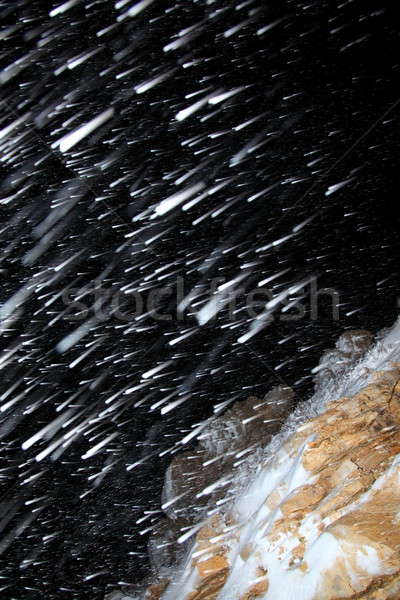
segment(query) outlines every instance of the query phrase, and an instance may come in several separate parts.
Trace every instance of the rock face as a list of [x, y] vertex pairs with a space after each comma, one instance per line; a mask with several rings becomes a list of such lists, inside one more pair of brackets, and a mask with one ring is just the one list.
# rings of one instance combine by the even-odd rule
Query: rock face
[[253, 397], [237, 402], [221, 416], [215, 418], [198, 438], [198, 445], [190, 451], [182, 452], [174, 458], [166, 474], [163, 495], [163, 500], [166, 517], [160, 521], [149, 542], [149, 552], [154, 568], [169, 567], [180, 558], [186, 549], [185, 545], [177, 544], [177, 539], [191, 526], [205, 517], [208, 506], [214, 507], [218, 501], [229, 498], [230, 483], [235, 474], [236, 469], [249, 452], [266, 445], [279, 429], [293, 407], [293, 392], [289, 387], [277, 386], [262, 399]]
[[319, 366], [315, 370], [316, 374], [314, 378], [314, 382], [317, 390], [322, 388], [327, 382], [338, 381], [360, 360], [371, 347], [373, 342], [373, 336], [368, 330], [350, 330], [341, 335], [336, 343], [335, 348], [325, 351], [321, 358]]
[[[314, 415], [300, 425], [294, 420], [295, 428], [272, 443], [247, 488], [232, 502], [214, 510], [198, 530], [192, 548], [161, 594], [161, 600], [302, 600], [337, 600], [341, 599], [400, 600], [400, 361], [400, 324], [387, 334], [386, 345], [375, 346], [361, 362], [362, 354], [371, 346], [371, 338], [364, 332], [348, 332], [337, 344], [335, 357], [330, 353], [330, 378], [325, 371], [325, 386], [329, 396], [334, 395], [332, 390], [353, 390], [344, 395], [314, 402]], [[343, 380], [341, 385], [337, 385], [338, 368]], [[341, 353], [347, 354], [344, 372]], [[322, 380], [319, 376], [317, 385], [321, 394]], [[322, 364], [327, 364], [325, 353]]]
[[210, 423], [207, 428], [198, 438], [198, 445], [192, 450], [181, 453], [174, 458], [166, 474], [163, 496], [164, 503], [174, 500], [165, 511], [171, 519], [183, 518], [192, 519], [202, 512], [201, 508], [215, 503], [226, 495], [226, 489], [233, 474], [234, 466], [240, 459], [243, 454], [268, 443], [272, 435], [278, 431], [293, 406], [293, 392], [289, 387], [277, 386], [262, 399], [253, 396], [243, 401], [237, 402], [221, 416]]

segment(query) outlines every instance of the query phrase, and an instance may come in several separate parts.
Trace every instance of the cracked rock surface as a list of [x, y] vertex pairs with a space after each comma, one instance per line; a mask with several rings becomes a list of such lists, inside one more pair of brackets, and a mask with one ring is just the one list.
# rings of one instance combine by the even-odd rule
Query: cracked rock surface
[[[287, 387], [274, 390], [261, 401], [253, 398], [236, 405], [204, 429], [195, 450], [176, 456], [166, 482], [182, 502], [170, 510], [168, 519], [175, 524], [175, 533], [168, 527], [172, 548], [177, 537], [195, 525], [189, 546], [178, 561], [170, 560], [172, 567], [160, 566], [157, 580], [142, 597], [148, 600], [292, 600], [399, 600], [400, 593], [400, 326], [399, 322], [373, 345], [371, 333], [364, 331], [348, 331], [340, 337], [334, 350], [325, 353], [316, 372], [316, 395], [309, 401], [294, 410], [278, 436], [272, 437], [274, 422], [275, 432], [292, 406], [292, 393]], [[242, 450], [252, 447], [257, 467], [241, 488], [232, 473]], [[203, 468], [207, 460], [218, 470], [213, 472]], [[228, 485], [211, 486], [217, 476]], [[268, 437], [273, 439], [264, 451], [261, 446]]]

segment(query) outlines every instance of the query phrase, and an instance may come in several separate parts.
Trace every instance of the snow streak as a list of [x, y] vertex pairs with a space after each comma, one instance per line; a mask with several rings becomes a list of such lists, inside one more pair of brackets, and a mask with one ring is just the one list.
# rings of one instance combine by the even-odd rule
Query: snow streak
[[[342, 328], [362, 324], [368, 302], [383, 315], [395, 292], [397, 271], [392, 233], [370, 217], [381, 147], [390, 143], [392, 113], [380, 122], [383, 105], [376, 111], [356, 85], [366, 75], [360, 66], [346, 74], [346, 83], [330, 78], [324, 62], [333, 54], [347, 70], [350, 55], [368, 49], [371, 29], [382, 27], [385, 10], [355, 7], [353, 2], [334, 1], [329, 9], [312, 2], [263, 3], [257, 0], [188, 0], [184, 2], [84, 0], [41, 2], [17, 0], [1, 3], [0, 122], [1, 295], [0, 326], [2, 339], [0, 409], [1, 477], [7, 488], [2, 500], [0, 559], [4, 568], [0, 588], [8, 597], [93, 598], [121, 581], [123, 572], [131, 582], [145, 573], [147, 534], [157, 527], [162, 512], [159, 494], [166, 465], [180, 448], [195, 441], [208, 419], [226, 409], [234, 399], [265, 392], [276, 384], [306, 385], [322, 346]], [[334, 320], [326, 291], [317, 318], [311, 305], [322, 277], [321, 288], [340, 288], [341, 321]], [[378, 121], [361, 153], [336, 163], [371, 126], [371, 113]], [[355, 246], [373, 253], [380, 270], [362, 274], [365, 253], [348, 265]], [[325, 58], [316, 56], [315, 48], [321, 35], [329, 52]], [[393, 99], [381, 82], [377, 93], [389, 105]], [[394, 74], [390, 51], [388, 61], [380, 81]]]

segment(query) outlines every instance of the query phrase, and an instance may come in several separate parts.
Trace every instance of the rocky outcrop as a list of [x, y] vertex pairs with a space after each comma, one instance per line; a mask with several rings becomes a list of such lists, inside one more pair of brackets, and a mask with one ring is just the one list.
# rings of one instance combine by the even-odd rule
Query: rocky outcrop
[[[208, 506], [212, 515], [199, 524], [192, 548], [161, 596], [162, 600], [298, 600], [337, 600], [341, 599], [398, 600], [400, 596], [400, 364], [400, 325], [387, 334], [385, 341], [371, 348], [371, 336], [364, 331], [348, 332], [338, 341], [335, 350], [324, 354], [317, 376], [315, 399], [301, 411], [308, 416], [301, 424], [297, 415], [292, 416], [292, 424], [268, 448], [249, 484], [231, 503]], [[229, 445], [237, 454], [235, 437]], [[203, 478], [200, 487], [208, 483]]]
[[336, 343], [335, 348], [327, 350], [323, 354], [318, 366], [314, 371], [315, 375], [314, 380], [315, 386], [317, 391], [328, 383], [339, 382], [343, 377], [365, 354], [371, 348], [373, 341], [373, 337], [370, 331], [364, 330], [349, 330], [342, 334]]
[[238, 401], [222, 415], [211, 421], [204, 432], [198, 436], [198, 443], [195, 448], [177, 455], [173, 460], [166, 474], [163, 496], [164, 503], [174, 500], [166, 509], [166, 513], [173, 519], [182, 518], [195, 519], [203, 506], [213, 505], [226, 495], [226, 489], [233, 474], [235, 464], [240, 463], [240, 458], [257, 447], [266, 445], [273, 434], [277, 432], [293, 407], [293, 391], [289, 387], [277, 386], [262, 399], [252, 396], [243, 401]]
[[153, 583], [153, 584], [149, 586], [145, 593], [144, 600], [160, 600], [164, 591], [167, 587], [169, 583], [169, 579], [163, 579], [157, 583]]
[[[398, 597], [400, 573], [400, 367], [376, 375], [376, 380], [351, 397], [330, 402], [322, 414], [303, 425], [283, 446], [276, 457], [270, 461], [224, 519], [214, 516], [197, 536], [190, 563], [179, 582], [183, 590], [190, 580], [190, 590], [180, 598], [189, 600], [221, 598], [243, 600], [248, 598], [323, 600], [367, 598], [385, 600]], [[173, 597], [173, 586], [163, 596], [166, 600]]]
[[261, 399], [253, 396], [243, 401], [238, 401], [222, 415], [215, 418], [199, 436], [197, 445], [192, 449], [178, 454], [173, 460], [166, 473], [163, 495], [163, 506], [167, 516], [159, 522], [150, 539], [148, 548], [152, 563], [156, 570], [173, 565], [186, 550], [185, 545], [177, 544], [177, 539], [194, 524], [204, 518], [207, 508], [216, 506], [218, 501], [229, 499], [230, 483], [235, 476], [236, 467], [240, 465], [248, 453], [265, 446], [279, 429], [293, 407], [293, 390], [284, 386], [277, 386]]

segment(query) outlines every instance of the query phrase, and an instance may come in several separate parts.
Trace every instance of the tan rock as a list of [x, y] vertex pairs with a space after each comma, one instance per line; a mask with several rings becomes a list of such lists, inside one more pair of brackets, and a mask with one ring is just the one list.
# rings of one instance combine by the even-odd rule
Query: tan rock
[[[329, 402], [321, 414], [311, 419], [289, 438], [275, 456], [260, 469], [262, 485], [245, 493], [230, 514], [214, 514], [198, 532], [192, 552], [193, 587], [180, 600], [215, 600], [223, 589], [224, 598], [230, 597], [230, 582], [234, 580], [232, 598], [274, 600], [292, 598], [297, 585], [305, 600], [400, 600], [400, 365], [393, 365], [392, 370], [376, 374], [375, 380], [353, 396]], [[357, 336], [338, 348], [343, 354], [350, 343], [357, 344], [364, 335]], [[239, 575], [246, 565], [251, 565], [246, 578]], [[262, 486], [270, 480], [276, 482], [271, 490]], [[265, 493], [255, 503], [251, 497], [260, 493]], [[285, 582], [292, 591], [286, 595]], [[230, 556], [239, 557], [230, 563]]]
[[258, 566], [256, 573], [257, 582], [253, 584], [250, 588], [245, 594], [241, 596], [240, 600], [254, 600], [265, 594], [268, 590], [268, 580], [266, 576], [266, 571]]
[[197, 562], [196, 567], [200, 580], [197, 584], [195, 590], [188, 595], [188, 600], [201, 600], [205, 599], [210, 600], [214, 600], [226, 581], [229, 574], [229, 564], [225, 556], [217, 555], [200, 562]]
[[145, 596], [145, 600], [160, 600], [161, 597], [163, 593], [167, 587], [169, 583], [169, 579], [164, 579], [158, 583], [152, 584], [146, 591]]
[[[226, 495], [227, 485], [222, 481], [225, 476], [232, 473], [237, 454], [249, 448], [266, 445], [271, 438], [279, 429], [292, 408], [294, 395], [290, 388], [283, 386], [274, 387], [262, 400], [253, 396], [236, 403], [223, 414], [212, 422], [200, 439], [196, 448], [178, 454], [173, 460], [168, 470], [164, 490], [164, 497], [170, 496], [178, 499], [171, 505], [169, 512], [173, 518], [194, 516], [192, 507], [196, 506], [196, 513], [203, 506], [213, 505]], [[209, 493], [198, 495], [219, 480], [222, 483]]]
[[[214, 505], [229, 492], [229, 477], [235, 469], [236, 455], [248, 448], [261, 447], [268, 443], [274, 433], [278, 431], [293, 406], [293, 391], [284, 385], [274, 388], [261, 399], [253, 396], [235, 403], [222, 415], [216, 418], [195, 448], [178, 454], [173, 460], [167, 472], [163, 495], [164, 501], [175, 500], [166, 511], [166, 518], [161, 520], [151, 535], [148, 546], [148, 550], [152, 564], [156, 570], [161, 567], [168, 568], [179, 560], [185, 547], [176, 541], [187, 528], [203, 518], [205, 507]], [[223, 483], [204, 495], [198, 495], [219, 480]], [[222, 481], [228, 476], [227, 482]]]
[[224, 556], [217, 555], [205, 560], [197, 563], [197, 568], [199, 576], [204, 579], [209, 577], [214, 576], [218, 573], [228, 568], [229, 564], [227, 560]]

